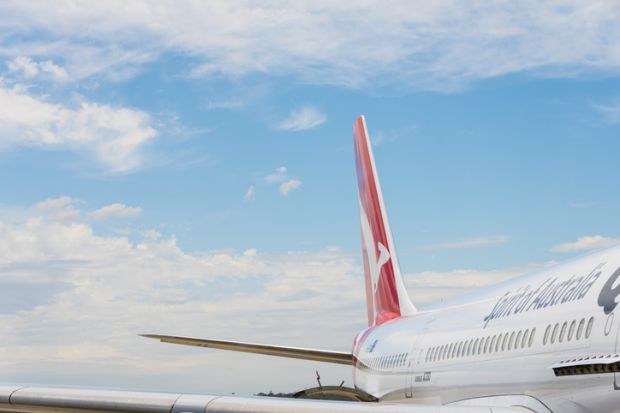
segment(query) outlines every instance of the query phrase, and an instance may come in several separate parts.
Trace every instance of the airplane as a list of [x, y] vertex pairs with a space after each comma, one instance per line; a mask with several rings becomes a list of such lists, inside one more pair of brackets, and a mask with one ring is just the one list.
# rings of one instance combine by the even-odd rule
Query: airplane
[[25, 413], [60, 412], [195, 413], [225, 412], [234, 413], [326, 413], [384, 412], [389, 413], [511, 413], [524, 412], [551, 413], [620, 412], [620, 319], [614, 320], [620, 292], [620, 247], [614, 247], [488, 287], [423, 310], [416, 308], [409, 298], [400, 269], [383, 199], [364, 116], [359, 116], [353, 126], [367, 307], [368, 327], [354, 337], [351, 352], [345, 352], [152, 334], [143, 335], [163, 342], [351, 365], [354, 379], [354, 388], [342, 390], [361, 402], [181, 394], [11, 385], [0, 386], [0, 411]]

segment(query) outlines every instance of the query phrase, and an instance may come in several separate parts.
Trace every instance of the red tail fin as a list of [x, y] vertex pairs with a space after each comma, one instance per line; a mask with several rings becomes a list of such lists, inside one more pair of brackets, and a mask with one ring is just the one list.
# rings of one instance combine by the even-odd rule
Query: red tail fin
[[379, 183], [364, 117], [360, 116], [353, 125], [353, 130], [358, 183], [361, 227], [369, 325], [378, 325], [400, 316], [413, 314], [417, 311], [408, 297], [400, 271]]

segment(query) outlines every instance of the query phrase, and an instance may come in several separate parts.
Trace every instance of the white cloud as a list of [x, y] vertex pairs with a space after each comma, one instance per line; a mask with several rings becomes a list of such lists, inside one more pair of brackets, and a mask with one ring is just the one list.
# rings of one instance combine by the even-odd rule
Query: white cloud
[[[315, 368], [334, 383], [350, 379], [350, 370], [314, 363], [289, 361], [161, 344], [138, 337], [138, 333], [153, 332], [257, 341], [324, 348], [348, 349], [355, 331], [363, 328], [365, 315], [362, 276], [354, 256], [335, 250], [308, 252], [260, 253], [255, 250], [187, 253], [178, 246], [174, 238], [164, 239], [154, 234], [135, 244], [122, 236], [100, 236], [86, 223], [52, 221], [43, 216], [11, 224], [0, 221], [0, 287], [20, 305], [11, 307], [6, 300], [0, 304], [0, 332], [5, 338], [0, 353], [0, 367], [5, 381], [46, 382], [50, 384], [77, 382], [84, 384], [123, 387], [182, 389], [187, 391], [248, 393], [272, 389], [293, 390], [312, 386]], [[327, 334], [316, 336], [307, 332], [319, 329]], [[248, 360], [257, 367], [245, 372]], [[271, 373], [267, 379], [262, 375], [267, 367]]]
[[65, 69], [55, 64], [53, 61], [49, 60], [40, 62], [36, 62], [27, 56], [18, 56], [7, 64], [10, 73], [20, 75], [27, 79], [31, 79], [37, 77], [49, 78], [52, 80], [61, 82], [69, 80], [69, 77]]
[[35, 209], [44, 212], [48, 220], [63, 221], [70, 221], [75, 219], [80, 215], [80, 211], [74, 206], [75, 199], [67, 196], [62, 196], [57, 198], [50, 198], [40, 202], [35, 205]]
[[488, 236], [478, 237], [457, 241], [434, 244], [427, 245], [422, 247], [422, 249], [427, 250], [457, 249], [458, 249], [487, 246], [494, 245], [502, 244], [508, 242], [508, 237], [501, 235], [494, 236]]
[[287, 169], [284, 165], [280, 167], [276, 168], [274, 172], [270, 174], [265, 177], [265, 182], [269, 184], [278, 183], [283, 181], [286, 180], [287, 176]]
[[[251, 248], [242, 252], [226, 251], [187, 252], [180, 247], [174, 238], [163, 238], [155, 230], [136, 244], [123, 236], [102, 236], [86, 223], [54, 221], [40, 216], [9, 224], [0, 217], [0, 287], [5, 295], [16, 299], [0, 301], [0, 332], [4, 340], [0, 352], [0, 369], [6, 382], [37, 382], [137, 388], [174, 391], [242, 394], [272, 390], [292, 391], [314, 386], [314, 371], [318, 369], [325, 383], [351, 382], [350, 368], [322, 364], [163, 344], [138, 337], [138, 333], [174, 334], [343, 350], [349, 349], [354, 335], [366, 325], [364, 284], [359, 252], [352, 254], [333, 247], [315, 251], [264, 253]], [[422, 306], [540, 267], [532, 265], [521, 268], [487, 271], [461, 270], [406, 275], [406, 283], [416, 304]], [[68, 206], [66, 202], [45, 202], [51, 208]]]
[[23, 56], [18, 56], [13, 60], [7, 63], [8, 68], [10, 73], [21, 73], [26, 78], [30, 78], [34, 77], [39, 73], [39, 69], [38, 64], [32, 61], [29, 57]]
[[207, 109], [211, 110], [222, 109], [227, 110], [231, 110], [242, 109], [245, 105], [244, 101], [237, 99], [233, 99], [229, 100], [209, 101], [207, 104]]
[[92, 157], [107, 169], [113, 172], [125, 172], [139, 167], [142, 161], [141, 150], [148, 142], [157, 136], [157, 131], [150, 126], [151, 120], [147, 113], [137, 110], [85, 102], [75, 109], [48, 102], [43, 99], [29, 94], [17, 87], [10, 89], [0, 87], [0, 148], [25, 147], [32, 147], [50, 150], [65, 150], [87, 154]]
[[[290, 176], [286, 166], [280, 166], [274, 170], [274, 172], [268, 175], [263, 178], [264, 183], [268, 185], [274, 185], [278, 184], [280, 194], [285, 197], [289, 192], [299, 188], [302, 184], [301, 180]], [[252, 184], [246, 193], [246, 200], [253, 200], [255, 195], [256, 188]]]
[[298, 189], [302, 184], [301, 180], [295, 179], [291, 179], [284, 182], [282, 183], [279, 188], [281, 194], [284, 196], [288, 195], [289, 192], [293, 190]]
[[309, 106], [305, 106], [301, 108], [292, 110], [287, 118], [278, 124], [278, 129], [290, 131], [299, 131], [311, 129], [319, 126], [326, 121], [326, 115], [316, 108]]
[[563, 253], [585, 251], [609, 247], [619, 243], [620, 239], [606, 237], [599, 235], [592, 236], [584, 236], [579, 238], [574, 242], [559, 244], [552, 246], [550, 250], [553, 252], [559, 252]]
[[[6, 2], [0, 4], [0, 37], [19, 39], [0, 48], [0, 54], [13, 58], [25, 54], [39, 59], [60, 58], [71, 75], [77, 79], [94, 75], [124, 78], [135, 74], [141, 65], [166, 53], [177, 53], [198, 60], [192, 75], [208, 76], [218, 73], [235, 76], [251, 73], [265, 73], [296, 76], [310, 82], [336, 84], [358, 87], [393, 84], [443, 90], [461, 87], [472, 81], [519, 72], [526, 72], [544, 76], [573, 76], [581, 74], [617, 72], [620, 66], [620, 32], [616, 29], [620, 14], [620, 5], [613, 1], [588, 2], [570, 1], [559, 6], [553, 2], [524, 1], [517, 4], [509, 2], [475, 4], [470, 1], [404, 2], [353, 1], [327, 2], [309, 0], [293, 2], [245, 2], [241, 1], [184, 3], [181, 8], [175, 3], [163, 3], [154, 8], [146, 1], [99, 3], [66, 0], [57, 2], [55, 8], [43, 8], [30, 2]], [[43, 33], [34, 41], [29, 33]]]
[[56, 209], [66, 207], [72, 205], [74, 201], [71, 197], [67, 196], [63, 196], [56, 198], [50, 198], [40, 202], [36, 204], [36, 208], [41, 210]]
[[140, 215], [143, 210], [139, 207], [132, 207], [119, 203], [115, 203], [93, 211], [90, 215], [96, 219], [101, 220], [113, 217], [135, 217]]
[[598, 104], [594, 105], [595, 109], [596, 109], [611, 123], [615, 124], [620, 123], [620, 102], [613, 104], [606, 105]]
[[246, 202], [250, 202], [254, 201], [256, 194], [256, 189], [254, 185], [250, 185], [247, 190], [244, 196], [244, 201]]
[[405, 282], [413, 302], [417, 305], [422, 307], [473, 291], [477, 289], [516, 277], [545, 267], [554, 264], [553, 263], [534, 263], [521, 267], [488, 270], [484, 271], [472, 269], [458, 269], [446, 271], [426, 271], [419, 273], [405, 275]]

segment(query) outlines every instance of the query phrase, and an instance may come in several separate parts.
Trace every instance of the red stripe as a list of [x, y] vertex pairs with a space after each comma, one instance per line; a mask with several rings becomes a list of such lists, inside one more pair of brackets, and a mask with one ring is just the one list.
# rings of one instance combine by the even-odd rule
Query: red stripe
[[[393, 252], [389, 250], [387, 235], [379, 198], [378, 190], [375, 183], [370, 155], [370, 150], [365, 132], [363, 117], [360, 116], [356, 121], [353, 128], [359, 193], [361, 204], [368, 219], [372, 233], [375, 257], [380, 257], [379, 243], [383, 244], [392, 256]], [[376, 314], [372, 324], [377, 325], [401, 316], [393, 264], [391, 258], [381, 268], [377, 282], [377, 289], [375, 293]], [[365, 244], [363, 242], [365, 271], [369, 317], [370, 323], [373, 306], [370, 267], [368, 261], [372, 255], [365, 251]]]

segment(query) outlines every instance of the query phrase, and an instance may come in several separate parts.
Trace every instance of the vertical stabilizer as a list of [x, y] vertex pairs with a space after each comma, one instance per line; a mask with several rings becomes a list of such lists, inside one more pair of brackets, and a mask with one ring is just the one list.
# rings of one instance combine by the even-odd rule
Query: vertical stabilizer
[[399, 267], [391, 231], [386, 213], [364, 117], [360, 116], [353, 125], [353, 130], [358, 184], [363, 253], [369, 325], [378, 325], [395, 318], [412, 314], [416, 311], [407, 294]]

